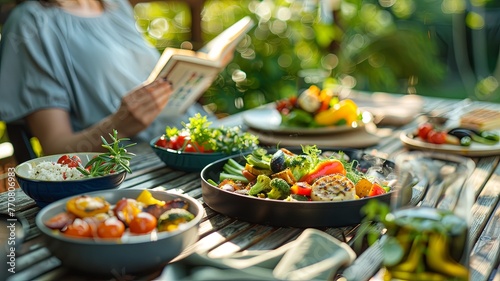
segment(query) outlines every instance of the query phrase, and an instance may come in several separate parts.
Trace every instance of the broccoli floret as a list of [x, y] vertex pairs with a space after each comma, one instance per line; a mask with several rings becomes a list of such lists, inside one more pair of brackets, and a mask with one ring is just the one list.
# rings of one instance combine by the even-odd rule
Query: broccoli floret
[[299, 180], [313, 168], [313, 163], [312, 163], [307, 155], [295, 155], [291, 156], [288, 156], [285, 161], [285, 166], [290, 169], [294, 177], [297, 181]]
[[271, 180], [269, 176], [262, 174], [261, 174], [257, 176], [256, 183], [252, 185], [249, 191], [249, 195], [255, 196], [259, 194], [260, 193], [265, 193], [271, 190], [271, 188], [270, 184]]
[[273, 178], [270, 182], [271, 191], [267, 192], [267, 197], [270, 199], [283, 199], [287, 198], [290, 194], [290, 187], [289, 185], [284, 179], [280, 178]]

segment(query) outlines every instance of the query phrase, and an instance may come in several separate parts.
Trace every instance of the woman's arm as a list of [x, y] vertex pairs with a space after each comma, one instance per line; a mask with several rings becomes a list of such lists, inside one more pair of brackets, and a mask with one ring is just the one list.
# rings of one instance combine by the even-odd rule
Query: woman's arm
[[149, 126], [159, 114], [168, 101], [172, 88], [169, 82], [163, 81], [156, 81], [149, 85], [137, 89], [124, 96], [120, 107], [116, 112], [90, 127], [79, 132], [74, 132], [71, 125], [70, 116], [66, 110], [59, 108], [51, 108], [39, 110], [30, 114], [25, 118], [33, 135], [38, 138], [45, 154], [52, 154], [82, 151], [102, 151], [100, 136], [107, 137], [115, 129], [118, 131], [119, 137], [132, 137]]

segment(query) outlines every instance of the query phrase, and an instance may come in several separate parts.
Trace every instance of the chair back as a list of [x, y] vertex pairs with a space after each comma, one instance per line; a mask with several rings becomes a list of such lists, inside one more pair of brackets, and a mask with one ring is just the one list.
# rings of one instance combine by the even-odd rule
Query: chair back
[[37, 156], [31, 144], [30, 139], [32, 138], [32, 134], [27, 126], [24, 122], [15, 122], [11, 123], [7, 123], [6, 128], [9, 140], [13, 146], [14, 150], [14, 155], [16, 159], [17, 163], [20, 163], [36, 158]]

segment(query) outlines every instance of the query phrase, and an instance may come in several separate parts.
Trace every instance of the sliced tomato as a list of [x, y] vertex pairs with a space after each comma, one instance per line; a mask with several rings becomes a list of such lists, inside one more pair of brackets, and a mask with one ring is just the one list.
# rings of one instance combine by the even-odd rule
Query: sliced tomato
[[174, 150], [178, 150], [182, 148], [184, 144], [186, 137], [187, 136], [182, 135], [178, 135], [170, 138], [167, 143], [167, 147]]
[[163, 134], [155, 143], [156, 146], [163, 147], [167, 147], [167, 140], [165, 136]]
[[63, 165], [68, 163], [69, 159], [69, 155], [62, 155], [57, 161], [57, 163]]
[[184, 149], [185, 152], [198, 152], [193, 144], [189, 143], [188, 143]]
[[67, 155], [62, 155], [57, 161], [57, 163], [62, 165], [66, 165], [69, 167], [77, 167], [82, 163], [81, 159], [77, 156], [75, 155], [71, 156]]

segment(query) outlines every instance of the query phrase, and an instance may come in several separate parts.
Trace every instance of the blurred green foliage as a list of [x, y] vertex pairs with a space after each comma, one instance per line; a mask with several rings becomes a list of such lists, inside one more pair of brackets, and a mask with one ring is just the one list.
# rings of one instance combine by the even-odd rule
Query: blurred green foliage
[[[238, 47], [233, 60], [220, 75], [201, 100], [202, 104], [208, 105], [214, 112], [231, 114], [292, 95], [297, 93], [297, 72], [302, 69], [324, 69], [330, 74], [327, 84], [368, 91], [381, 91], [397, 93], [412, 93], [459, 98], [467, 97], [457, 74], [449, 71], [450, 66], [446, 64], [450, 59], [449, 50], [452, 16], [464, 12], [465, 0], [335, 0], [330, 1], [252, 0], [228, 1], [206, 1], [202, 16], [203, 41], [207, 42], [242, 17], [250, 15], [258, 24]], [[161, 50], [166, 47], [183, 47], [189, 38], [190, 14], [186, 4], [173, 2], [138, 4], [135, 8], [138, 26], [148, 39]], [[334, 4], [330, 7], [325, 7], [325, 3]]]

